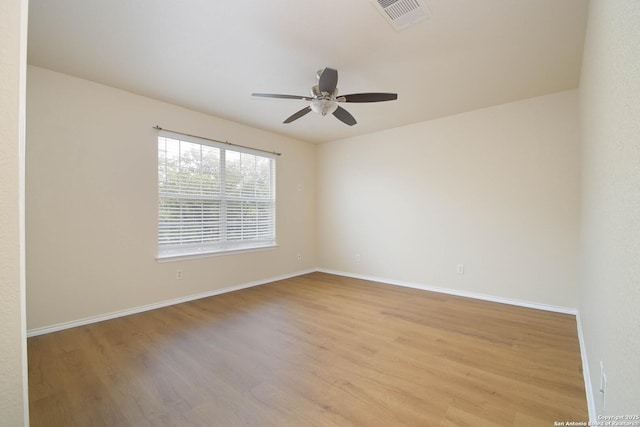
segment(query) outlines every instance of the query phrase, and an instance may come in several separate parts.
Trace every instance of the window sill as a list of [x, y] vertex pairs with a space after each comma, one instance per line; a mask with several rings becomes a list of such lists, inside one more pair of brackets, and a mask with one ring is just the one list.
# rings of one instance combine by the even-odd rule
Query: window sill
[[211, 252], [165, 255], [159, 255], [155, 258], [158, 263], [173, 262], [194, 259], [215, 257], [240, 254], [244, 253], [259, 252], [274, 250], [280, 246], [276, 245], [248, 248], [225, 250]]

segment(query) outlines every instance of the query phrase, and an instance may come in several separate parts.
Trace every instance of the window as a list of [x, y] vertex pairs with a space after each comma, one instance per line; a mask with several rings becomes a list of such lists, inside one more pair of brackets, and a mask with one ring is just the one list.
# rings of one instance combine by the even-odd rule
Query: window
[[248, 149], [233, 147], [220, 143], [161, 130], [158, 137], [158, 180], [159, 194], [158, 217], [158, 258], [202, 254], [269, 247], [275, 246], [275, 158], [271, 155]]

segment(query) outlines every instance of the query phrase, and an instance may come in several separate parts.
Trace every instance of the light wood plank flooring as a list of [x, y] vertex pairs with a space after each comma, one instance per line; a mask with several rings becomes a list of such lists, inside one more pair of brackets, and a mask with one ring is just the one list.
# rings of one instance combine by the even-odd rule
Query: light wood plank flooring
[[554, 421], [584, 421], [588, 419], [575, 317], [428, 292], [319, 273], [311, 274], [187, 303], [28, 339], [30, 413], [32, 426], [208, 426], [493, 426], [553, 426]]

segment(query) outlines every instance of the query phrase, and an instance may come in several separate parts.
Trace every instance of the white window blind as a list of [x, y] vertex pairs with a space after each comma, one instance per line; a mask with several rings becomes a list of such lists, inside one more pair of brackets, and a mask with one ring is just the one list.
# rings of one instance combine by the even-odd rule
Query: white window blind
[[158, 178], [159, 196], [158, 219], [158, 258], [201, 254], [275, 246], [275, 158], [269, 154], [242, 148], [231, 148], [211, 141], [160, 130], [158, 138]]

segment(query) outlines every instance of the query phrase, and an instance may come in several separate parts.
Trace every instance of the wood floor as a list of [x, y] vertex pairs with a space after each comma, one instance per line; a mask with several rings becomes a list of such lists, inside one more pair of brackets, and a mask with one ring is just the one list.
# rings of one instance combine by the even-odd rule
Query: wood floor
[[572, 316], [462, 298], [319, 273], [314, 273], [257, 287], [28, 339], [30, 414], [32, 427], [79, 426], [341, 426], [553, 426], [555, 421], [588, 421], [575, 320]]

